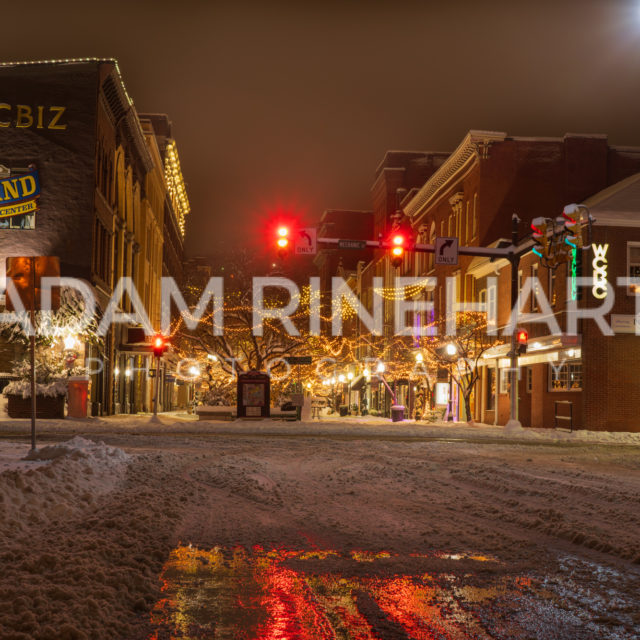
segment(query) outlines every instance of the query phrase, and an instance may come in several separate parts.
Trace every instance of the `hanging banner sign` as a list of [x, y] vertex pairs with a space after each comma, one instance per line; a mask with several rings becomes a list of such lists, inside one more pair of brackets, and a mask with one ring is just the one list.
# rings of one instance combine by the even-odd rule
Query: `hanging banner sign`
[[38, 208], [37, 199], [40, 195], [40, 184], [37, 170], [33, 167], [28, 173], [8, 177], [0, 178], [0, 218], [7, 218], [15, 216], [34, 213]]

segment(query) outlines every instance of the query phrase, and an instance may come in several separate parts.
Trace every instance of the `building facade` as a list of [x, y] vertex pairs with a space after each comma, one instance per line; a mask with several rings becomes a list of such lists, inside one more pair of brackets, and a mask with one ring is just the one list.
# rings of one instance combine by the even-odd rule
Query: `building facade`
[[[518, 245], [522, 250], [532, 246], [530, 222], [537, 217], [557, 218], [568, 203], [585, 203], [596, 217], [593, 233], [594, 250], [604, 252], [612, 278], [636, 273], [638, 213], [630, 211], [640, 164], [640, 149], [612, 146], [604, 135], [568, 134], [561, 138], [520, 138], [497, 132], [470, 131], [452, 154], [389, 153], [378, 171], [373, 189], [376, 236], [387, 238], [393, 217], [410, 225], [416, 242], [432, 245], [438, 237], [456, 237], [462, 247], [503, 247], [511, 244], [512, 214], [519, 216]], [[597, 429], [638, 429], [632, 418], [640, 408], [640, 395], [633, 375], [615, 376], [616, 365], [637, 360], [637, 338], [631, 332], [635, 297], [616, 291], [615, 305], [606, 317], [627, 331], [625, 335], [603, 336], [600, 327], [591, 320], [580, 320], [576, 336], [567, 334], [567, 306], [573, 303], [584, 311], [602, 303], [585, 288], [576, 288], [571, 278], [591, 276], [599, 254], [580, 250], [575, 261], [548, 270], [531, 251], [525, 252], [519, 264], [518, 282], [521, 292], [528, 278], [534, 278], [534, 290], [547, 296], [561, 331], [555, 335], [541, 321], [525, 325], [529, 332], [529, 351], [520, 359], [519, 416], [524, 426], [553, 427], [556, 414], [566, 418], [571, 411], [574, 425]], [[451, 383], [444, 367], [436, 367], [432, 388], [452, 388], [452, 410], [456, 420], [472, 419], [491, 424], [505, 424], [509, 417], [509, 337], [502, 335], [511, 317], [511, 269], [509, 261], [462, 254], [455, 265], [436, 264], [433, 253], [407, 252], [399, 269], [391, 266], [388, 254], [380, 251], [361, 271], [353, 286], [370, 310], [374, 275], [384, 278], [384, 336], [376, 342], [372, 339], [358, 358], [374, 357], [394, 363], [402, 356], [392, 349], [394, 299], [398, 294], [393, 285], [396, 275], [426, 279], [413, 300], [433, 302], [431, 314], [412, 314], [416, 327], [429, 324], [441, 327], [447, 313], [447, 300], [460, 306], [483, 303], [496, 312], [491, 319], [499, 336], [480, 362], [481, 374], [472, 394], [468, 416], [456, 385]], [[396, 400], [411, 409], [414, 403], [412, 394], [418, 381], [407, 377], [390, 381]], [[388, 413], [388, 395], [373, 376], [366, 392], [368, 405]], [[540, 313], [540, 302], [534, 292], [522, 301], [521, 313]], [[402, 358], [422, 351], [420, 339], [407, 339]], [[411, 182], [403, 161], [420, 165]], [[448, 402], [447, 393], [434, 394], [441, 408]], [[356, 335], [367, 330], [359, 323]]]
[[[167, 146], [176, 144], [153, 127], [156, 116], [140, 117], [127, 93], [115, 60], [85, 59], [26, 63], [5, 63], [0, 66], [3, 95], [0, 105], [0, 163], [17, 174], [25, 167], [33, 167], [38, 171], [41, 188], [37, 211], [22, 229], [12, 224], [0, 229], [0, 278], [4, 284], [5, 258], [22, 255], [58, 256], [62, 275], [81, 279], [92, 288], [100, 312], [104, 311], [120, 279], [130, 277], [154, 329], [160, 329], [160, 280], [164, 271], [167, 210], [174, 217], [182, 239], [187, 208], [174, 209], [175, 168], [169, 177]], [[139, 333], [124, 324], [111, 325], [100, 347], [85, 344], [78, 348], [80, 359], [91, 371], [91, 410], [94, 415], [149, 410], [152, 384], [147, 375], [150, 353]], [[133, 311], [129, 296], [122, 296], [119, 312]], [[179, 278], [182, 270], [173, 259], [167, 270]], [[7, 356], [0, 366], [5, 372], [11, 365]], [[178, 241], [176, 253], [182, 249]]]

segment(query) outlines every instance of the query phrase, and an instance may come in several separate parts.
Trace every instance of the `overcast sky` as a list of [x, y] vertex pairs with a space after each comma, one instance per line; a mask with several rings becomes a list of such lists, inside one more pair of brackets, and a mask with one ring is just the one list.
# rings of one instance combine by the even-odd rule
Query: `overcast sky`
[[285, 206], [312, 222], [327, 208], [369, 209], [373, 173], [388, 149], [453, 150], [469, 129], [487, 129], [525, 136], [562, 136], [565, 132], [608, 133], [612, 144], [640, 145], [640, 0], [520, 0], [428, 1], [220, 2], [199, 0], [82, 2], [34, 2], [3, 5], [0, 57], [3, 61], [82, 57], [116, 57], [126, 85], [139, 111], [167, 112], [172, 120], [192, 208], [187, 237], [188, 254], [212, 253], [220, 240], [239, 243], [255, 234], [271, 211]]

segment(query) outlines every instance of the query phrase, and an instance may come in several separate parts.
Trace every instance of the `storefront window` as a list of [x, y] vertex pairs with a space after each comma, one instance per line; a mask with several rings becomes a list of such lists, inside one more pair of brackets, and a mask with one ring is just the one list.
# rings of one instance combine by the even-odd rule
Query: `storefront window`
[[549, 363], [549, 391], [577, 391], [582, 389], [582, 364], [578, 361], [573, 362], [553, 363]]
[[509, 393], [510, 379], [511, 369], [500, 369], [500, 394], [505, 394]]
[[488, 367], [487, 370], [486, 402], [486, 410], [495, 410], [495, 394], [496, 390], [495, 379], [495, 369]]

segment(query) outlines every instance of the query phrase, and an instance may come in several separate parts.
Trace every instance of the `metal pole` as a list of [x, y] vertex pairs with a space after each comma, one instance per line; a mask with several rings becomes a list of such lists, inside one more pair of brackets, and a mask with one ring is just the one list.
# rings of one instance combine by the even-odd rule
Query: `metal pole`
[[452, 380], [452, 373], [449, 369], [449, 390], [448, 399], [447, 418], [447, 422], [454, 422], [453, 413], [453, 402], [452, 393], [453, 389]]
[[154, 406], [153, 415], [157, 417], [158, 410], [157, 412], [158, 406], [158, 391], [160, 380], [160, 358], [156, 356], [156, 379], [154, 391]]
[[36, 450], [36, 381], [35, 358], [35, 304], [36, 278], [35, 267], [36, 269], [35, 257], [30, 257], [30, 263], [32, 279], [32, 286], [30, 312], [31, 325], [30, 344], [31, 402], [31, 449]]
[[[509, 254], [509, 259], [511, 266], [511, 309], [513, 314], [515, 309], [515, 324], [512, 328], [510, 347], [510, 418], [505, 426], [510, 427], [522, 427], [518, 419], [518, 362], [517, 339], [517, 320], [519, 308], [517, 310], [519, 293], [518, 270], [520, 258], [519, 254], [513, 252]], [[515, 212], [512, 216], [512, 246], [516, 247], [518, 239], [518, 223], [521, 221]]]

